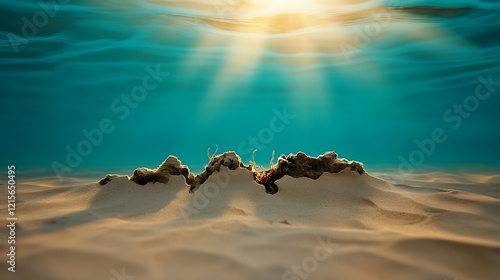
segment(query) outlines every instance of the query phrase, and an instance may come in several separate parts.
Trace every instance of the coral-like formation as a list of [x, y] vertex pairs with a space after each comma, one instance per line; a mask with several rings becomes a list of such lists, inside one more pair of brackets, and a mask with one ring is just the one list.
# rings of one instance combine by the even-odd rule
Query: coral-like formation
[[194, 181], [194, 175], [190, 172], [188, 166], [182, 165], [178, 158], [174, 156], [169, 156], [157, 169], [153, 170], [146, 168], [140, 168], [136, 169], [130, 179], [140, 185], [145, 185], [150, 182], [154, 183], [157, 182], [162, 183], [166, 183], [169, 181], [170, 175], [181, 175], [185, 177], [187, 183], [190, 184]]
[[221, 166], [225, 166], [231, 170], [234, 170], [240, 167], [250, 170], [250, 167], [244, 165], [240, 157], [234, 152], [226, 152], [220, 155], [211, 157], [209, 163], [205, 166], [205, 170], [194, 178], [194, 182], [192, 184], [188, 183], [190, 186], [190, 192], [194, 192], [202, 184], [208, 179], [210, 175], [217, 171], [220, 171]]
[[282, 155], [278, 160], [277, 164], [269, 169], [261, 172], [254, 172], [254, 178], [256, 182], [265, 186], [267, 192], [273, 194], [278, 191], [278, 186], [274, 183], [286, 175], [294, 178], [305, 177], [313, 179], [318, 179], [324, 172], [337, 173], [349, 167], [351, 171], [356, 171], [362, 175], [365, 171], [362, 164], [358, 162], [351, 162], [345, 159], [339, 159], [337, 154], [334, 152], [328, 152], [316, 158], [307, 156], [305, 153], [300, 152], [295, 155], [291, 154], [287, 156]]
[[[275, 194], [279, 189], [275, 182], [287, 175], [294, 178], [305, 177], [313, 179], [318, 179], [324, 172], [337, 173], [347, 168], [362, 175], [365, 171], [361, 163], [344, 159], [339, 159], [335, 152], [328, 152], [316, 158], [308, 156], [304, 153], [300, 152], [295, 155], [291, 154], [287, 156], [282, 155], [275, 166], [271, 161], [270, 168], [259, 172], [254, 162], [248, 166], [244, 164], [239, 156], [234, 152], [226, 152], [220, 155], [209, 156], [209, 162], [202, 173], [195, 175], [174, 156], [169, 156], [157, 169], [139, 168], [135, 170], [133, 174], [129, 179], [134, 182], [140, 185], [145, 185], [148, 183], [167, 183], [171, 175], [181, 175], [185, 177], [186, 182], [190, 187], [190, 193], [196, 191], [214, 172], [219, 172], [222, 166], [226, 166], [230, 170], [235, 170], [238, 168], [243, 168], [253, 173], [254, 180], [265, 187], [265, 191], [270, 194]], [[103, 186], [118, 176], [116, 175], [108, 175], [98, 182]]]
[[122, 177], [123, 177], [123, 175], [109, 174], [107, 175], [97, 183], [100, 185], [105, 185], [111, 181], [117, 178]]

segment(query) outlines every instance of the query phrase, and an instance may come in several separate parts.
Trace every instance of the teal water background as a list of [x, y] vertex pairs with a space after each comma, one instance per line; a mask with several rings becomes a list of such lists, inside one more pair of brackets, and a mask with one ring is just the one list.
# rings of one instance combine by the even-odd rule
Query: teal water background
[[[266, 166], [273, 150], [279, 155], [301, 151], [315, 156], [331, 150], [346, 158], [363, 162], [367, 169], [398, 168], [403, 160], [409, 161], [414, 170], [460, 168], [471, 170], [497, 170], [500, 165], [500, 1], [358, 1], [341, 9], [332, 1], [316, 2], [317, 10], [289, 13], [285, 18], [293, 23], [283, 24], [278, 16], [284, 12], [278, 8], [250, 18], [244, 11], [250, 7], [231, 1], [104, 1], [82, 0], [62, 1], [9, 1], [0, 2], [0, 119], [2, 131], [0, 139], [1, 165], [16, 164], [20, 170], [36, 170], [37, 174], [70, 176], [83, 172], [102, 170], [112, 173], [141, 166], [156, 167], [170, 154], [175, 155], [195, 171], [200, 171], [207, 161], [206, 148], [237, 151], [245, 161], [250, 161], [253, 149], [258, 148], [256, 160]], [[285, 31], [259, 26], [261, 22], [285, 25]], [[83, 131], [95, 132], [99, 128], [103, 134], [90, 141]], [[424, 142], [434, 134], [439, 134], [439, 141]], [[133, 93], [138, 97], [127, 102], [123, 97]], [[251, 32], [243, 26], [253, 26], [262, 32]], [[457, 112], [454, 103], [464, 107], [464, 113]], [[427, 148], [418, 147], [417, 139], [428, 144]], [[385, 9], [368, 12], [374, 7]], [[152, 75], [153, 69], [161, 73]], [[301, 18], [311, 19], [300, 23]]]

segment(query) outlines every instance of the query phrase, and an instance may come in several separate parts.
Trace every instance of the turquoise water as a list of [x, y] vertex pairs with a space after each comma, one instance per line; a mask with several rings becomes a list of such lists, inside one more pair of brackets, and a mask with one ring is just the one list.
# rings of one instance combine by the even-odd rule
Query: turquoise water
[[67, 176], [94, 170], [119, 171], [141, 166], [156, 167], [171, 153], [198, 172], [207, 161], [206, 149], [236, 150], [246, 162], [257, 147], [257, 162], [267, 164], [274, 149], [278, 155], [302, 151], [314, 156], [333, 149], [342, 157], [363, 162], [368, 170], [384, 167], [415, 171], [427, 168], [467, 168], [471, 170], [497, 169], [499, 165], [500, 47], [500, 3], [496, 1], [350, 1], [258, 1], [217, 0], [195, 1], [117, 1], [65, 0], [44, 2], [11, 0], [0, 3], [0, 63], [2, 136], [0, 146], [2, 164], [16, 164], [20, 170], [36, 170], [42, 174]]

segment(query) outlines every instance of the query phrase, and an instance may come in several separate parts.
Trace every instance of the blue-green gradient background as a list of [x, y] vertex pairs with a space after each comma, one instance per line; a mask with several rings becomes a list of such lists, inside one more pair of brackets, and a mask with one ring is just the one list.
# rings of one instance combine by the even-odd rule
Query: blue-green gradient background
[[[180, 6], [168, 1], [109, 1], [75, 0], [58, 6], [59, 11], [26, 42], [20, 43], [17, 54], [12, 46], [13, 34], [23, 37], [24, 17], [31, 22], [41, 7], [37, 1], [7, 1], [0, 2], [0, 117], [2, 133], [0, 139], [1, 165], [16, 164], [19, 169], [54, 176], [53, 164], [57, 162], [71, 169], [65, 176], [91, 171], [119, 172], [141, 166], [156, 167], [171, 153], [199, 172], [207, 161], [206, 149], [218, 145], [219, 151], [236, 150], [246, 162], [251, 159], [252, 144], [241, 144], [256, 136], [260, 149], [256, 156], [258, 162], [266, 165], [273, 150], [278, 154], [302, 152], [315, 156], [333, 149], [342, 157], [363, 162], [369, 171], [381, 168], [398, 168], [402, 157], [406, 159], [418, 148], [414, 140], [429, 138], [435, 128], [444, 129], [447, 140], [436, 144], [435, 150], [414, 166], [415, 170], [432, 169], [464, 168], [472, 171], [495, 170], [500, 166], [500, 112], [500, 3], [495, 1], [400, 1], [402, 7], [434, 5], [437, 9], [466, 8], [466, 13], [447, 17], [410, 13], [398, 13], [392, 22], [347, 59], [340, 42], [300, 51], [279, 52], [275, 46], [291, 42], [296, 33], [281, 35], [259, 35], [225, 31], [206, 24], [205, 20], [216, 16], [213, 10]], [[92, 146], [92, 151], [73, 166], [67, 164], [67, 147], [74, 149], [86, 138], [81, 131], [97, 129], [103, 119], [111, 120], [114, 131], [103, 134], [102, 143]], [[130, 95], [135, 86], [141, 86], [148, 66], [168, 73], [155, 88], [147, 92], [147, 97], [126, 113], [121, 95]], [[476, 93], [480, 77], [498, 82], [490, 94], [465, 118], [452, 111], [445, 119], [445, 113]], [[347, 38], [352, 38], [371, 21], [356, 21], [339, 23]], [[270, 122], [277, 117], [276, 110], [294, 115], [284, 127], [279, 121], [273, 126]], [[328, 35], [329, 25], [298, 32]], [[257, 51], [253, 44], [236, 43], [253, 39], [268, 42]], [[260, 53], [259, 59], [240, 59], [247, 54]], [[435, 34], [421, 35], [418, 30], [436, 30]], [[324, 43], [319, 40], [309, 42], [313, 47]], [[241, 63], [232, 61], [237, 53]], [[213, 1], [201, 1], [212, 7]]]

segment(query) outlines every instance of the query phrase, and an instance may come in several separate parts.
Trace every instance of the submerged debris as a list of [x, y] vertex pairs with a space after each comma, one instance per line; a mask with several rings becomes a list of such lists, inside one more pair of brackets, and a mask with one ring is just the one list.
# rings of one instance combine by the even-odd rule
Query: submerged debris
[[209, 157], [210, 161], [205, 167], [205, 170], [194, 178], [194, 182], [192, 184], [188, 183], [190, 186], [190, 192], [194, 192], [202, 184], [208, 179], [210, 175], [217, 171], [220, 171], [221, 166], [225, 166], [231, 170], [235, 170], [239, 167], [244, 168], [250, 170], [250, 167], [244, 165], [240, 157], [234, 152], [226, 152], [217, 156], [213, 155]]
[[274, 183], [286, 175], [294, 178], [305, 177], [313, 179], [318, 179], [324, 172], [337, 173], [349, 167], [351, 171], [357, 171], [361, 176], [365, 171], [363, 166], [361, 163], [353, 161], [351, 162], [345, 159], [339, 159], [337, 154], [334, 152], [328, 152], [316, 158], [307, 156], [305, 153], [300, 152], [295, 155], [291, 154], [287, 156], [282, 155], [278, 160], [277, 164], [269, 169], [261, 172], [254, 172], [254, 178], [257, 183], [264, 185], [268, 193], [273, 194], [278, 191], [278, 186]]
[[111, 181], [117, 178], [122, 177], [122, 175], [110, 174], [107, 175], [97, 183], [100, 185], [105, 185]]
[[283, 220], [278, 222], [284, 224], [288, 225], [291, 225], [290, 221], [289, 223], [287, 219]]
[[180, 175], [184, 176], [188, 185], [194, 181], [194, 175], [190, 172], [188, 167], [181, 164], [180, 160], [173, 156], [169, 156], [157, 169], [139, 168], [135, 170], [133, 174], [129, 179], [140, 185], [145, 185], [150, 182], [153, 183], [159, 182], [160, 183], [166, 183], [169, 181], [170, 175]]
[[[181, 175], [185, 177], [186, 182], [190, 187], [189, 191], [192, 193], [198, 189], [214, 172], [218, 172], [224, 166], [231, 170], [242, 168], [252, 172], [255, 182], [264, 186], [267, 193], [272, 194], [277, 193], [279, 189], [275, 182], [287, 175], [296, 178], [305, 177], [313, 179], [318, 179], [324, 172], [333, 173], [337, 173], [347, 168], [360, 174], [366, 173], [361, 163], [344, 159], [339, 159], [335, 152], [328, 152], [318, 157], [311, 157], [301, 152], [280, 157], [276, 165], [273, 164], [274, 152], [271, 160], [269, 169], [263, 169], [261, 172], [253, 160], [249, 166], [244, 165], [239, 156], [234, 152], [226, 152], [220, 155], [210, 155], [208, 150], [209, 162], [202, 173], [195, 175], [174, 156], [169, 156], [157, 169], [139, 168], [135, 170], [133, 174], [129, 179], [134, 182], [140, 185], [145, 185], [148, 183], [167, 183], [171, 175]], [[119, 176], [117, 175], [108, 175], [99, 181], [99, 185], [104, 185]]]
[[278, 186], [274, 183], [277, 179], [276, 174], [276, 172], [274, 168], [269, 168], [271, 169], [260, 171], [262, 172], [256, 171], [253, 172], [253, 177], [255, 181], [259, 184], [263, 185], [265, 187], [265, 191], [270, 194], [274, 194], [278, 192]]

